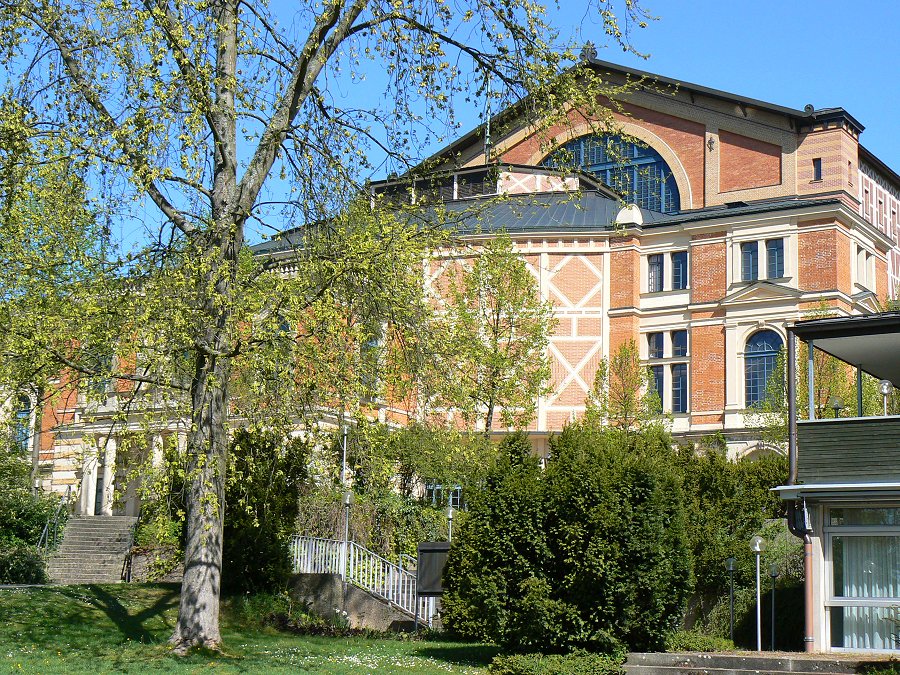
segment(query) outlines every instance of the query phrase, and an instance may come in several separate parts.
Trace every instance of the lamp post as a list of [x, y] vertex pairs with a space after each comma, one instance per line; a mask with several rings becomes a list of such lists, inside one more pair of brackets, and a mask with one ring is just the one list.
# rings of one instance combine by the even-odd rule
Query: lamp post
[[344, 517], [344, 533], [341, 551], [341, 578], [346, 580], [349, 546], [349, 532], [350, 510], [353, 499], [353, 493], [348, 490], [343, 495]]
[[448, 542], [452, 542], [452, 531], [453, 523], [455, 512], [452, 506], [449, 506], [447, 510], [448, 528]]
[[879, 382], [879, 390], [883, 398], [883, 413], [886, 417], [888, 413], [888, 398], [893, 388], [893, 385], [891, 381], [885, 379]]
[[726, 570], [729, 576], [730, 619], [730, 638], [733, 643], [734, 640], [734, 574], [736, 567], [736, 559], [733, 557], [728, 557], [725, 562]]
[[844, 404], [841, 398], [836, 396], [832, 396], [828, 402], [828, 407], [832, 408], [834, 412], [834, 418], [838, 418], [840, 416], [840, 412], [845, 408]]
[[771, 592], [771, 651], [775, 652], [775, 586], [776, 580], [779, 575], [779, 570], [777, 564], [770, 564], [769, 575], [772, 581]]
[[756, 557], [756, 584], [757, 606], [757, 651], [762, 651], [761, 608], [761, 592], [760, 569], [760, 556], [765, 547], [765, 541], [761, 536], [757, 535], [752, 538], [750, 546]]

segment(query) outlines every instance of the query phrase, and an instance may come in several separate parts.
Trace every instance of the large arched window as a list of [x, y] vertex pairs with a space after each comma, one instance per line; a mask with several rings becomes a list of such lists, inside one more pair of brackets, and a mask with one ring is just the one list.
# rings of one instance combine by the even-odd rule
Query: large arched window
[[574, 166], [594, 174], [603, 182], [621, 195], [629, 203], [634, 203], [643, 208], [657, 212], [674, 213], [680, 209], [679, 192], [671, 170], [659, 153], [652, 148], [640, 145], [616, 135], [595, 135], [576, 138], [566, 143], [543, 160], [542, 165], [557, 168]]
[[778, 354], [783, 347], [783, 341], [777, 333], [771, 330], [763, 330], [753, 334], [747, 341], [744, 355], [745, 369], [745, 403], [748, 408], [758, 406], [765, 398], [768, 383], [776, 368]]

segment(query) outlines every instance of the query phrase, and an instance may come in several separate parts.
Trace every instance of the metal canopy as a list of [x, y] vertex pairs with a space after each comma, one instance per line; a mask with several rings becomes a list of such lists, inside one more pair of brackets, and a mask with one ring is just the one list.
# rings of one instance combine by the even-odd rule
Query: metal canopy
[[860, 369], [876, 378], [889, 380], [896, 386], [900, 386], [900, 312], [887, 312], [879, 314], [800, 321], [791, 328], [799, 340], [813, 341], [814, 347]]

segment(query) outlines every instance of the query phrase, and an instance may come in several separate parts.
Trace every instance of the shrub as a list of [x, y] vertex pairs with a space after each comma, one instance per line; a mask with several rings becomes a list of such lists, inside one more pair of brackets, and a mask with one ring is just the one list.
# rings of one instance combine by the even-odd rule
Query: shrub
[[617, 675], [624, 673], [621, 657], [595, 654], [583, 651], [577, 651], [563, 655], [526, 654], [508, 655], [500, 655], [494, 658], [489, 668], [489, 672], [496, 675]]
[[450, 553], [445, 579], [448, 590], [443, 607], [447, 626], [471, 638], [493, 641], [513, 650], [566, 652], [576, 648], [609, 652], [625, 647], [640, 650], [659, 648], [681, 617], [689, 582], [690, 560], [685, 534], [680, 477], [675, 469], [669, 436], [655, 429], [640, 433], [572, 426], [552, 442], [553, 461], [543, 476], [522, 448], [525, 440], [512, 438], [480, 491], [470, 502], [470, 512]]
[[297, 515], [300, 488], [307, 475], [307, 447], [301, 439], [283, 439], [272, 433], [253, 432], [242, 428], [235, 434], [229, 453], [228, 481], [226, 485], [223, 556], [222, 588], [225, 593], [253, 593], [283, 589], [291, 570], [289, 544]]
[[712, 636], [696, 631], [676, 631], [668, 636], [665, 643], [666, 651], [671, 652], [715, 652], [734, 651], [735, 645], [728, 639]]
[[34, 546], [23, 546], [0, 548], [0, 584], [38, 584], [47, 583], [48, 579], [46, 571], [44, 558], [40, 551]]
[[540, 469], [535, 459], [529, 456], [530, 444], [523, 435], [512, 435], [501, 442], [495, 464], [487, 471], [480, 489], [471, 490], [468, 516], [455, 533], [444, 577], [447, 590], [442, 600], [442, 614], [447, 628], [479, 641], [504, 642], [510, 609], [526, 589], [525, 582], [541, 574], [540, 565], [549, 553], [546, 547]]

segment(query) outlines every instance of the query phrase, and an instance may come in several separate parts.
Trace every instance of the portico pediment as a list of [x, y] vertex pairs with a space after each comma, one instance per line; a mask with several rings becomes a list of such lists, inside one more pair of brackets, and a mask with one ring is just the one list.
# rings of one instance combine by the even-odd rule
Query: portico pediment
[[740, 285], [722, 299], [719, 303], [719, 307], [732, 305], [763, 302], [769, 302], [787, 300], [795, 300], [801, 296], [801, 291], [791, 287], [763, 280]]

